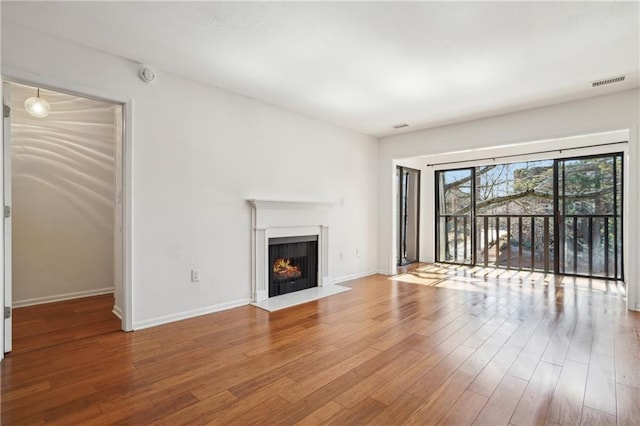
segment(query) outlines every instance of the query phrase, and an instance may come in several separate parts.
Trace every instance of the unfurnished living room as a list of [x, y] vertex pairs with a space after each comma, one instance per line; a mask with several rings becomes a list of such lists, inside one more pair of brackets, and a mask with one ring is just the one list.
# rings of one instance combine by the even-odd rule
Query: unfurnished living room
[[1, 232], [4, 326], [0, 327], [1, 423], [9, 425], [59, 424], [464, 425], [638, 425], [640, 413], [640, 1], [561, 2], [511, 1], [334, 2], [90, 1], [0, 1], [1, 26], [3, 227]]

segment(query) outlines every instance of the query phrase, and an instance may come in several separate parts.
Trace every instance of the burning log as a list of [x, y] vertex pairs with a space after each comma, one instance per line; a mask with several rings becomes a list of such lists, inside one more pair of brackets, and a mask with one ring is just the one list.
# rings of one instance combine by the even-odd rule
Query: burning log
[[273, 267], [273, 271], [277, 279], [293, 279], [301, 277], [302, 273], [299, 268], [299, 267], [291, 264], [291, 259], [286, 259], [280, 258], [275, 260]]

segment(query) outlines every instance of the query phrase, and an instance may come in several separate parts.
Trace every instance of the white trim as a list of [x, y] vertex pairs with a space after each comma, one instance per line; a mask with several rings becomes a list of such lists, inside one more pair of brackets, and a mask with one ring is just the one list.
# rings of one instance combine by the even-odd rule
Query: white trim
[[330, 286], [335, 284], [333, 280], [329, 277], [328, 276], [324, 277], [319, 277], [318, 287], [325, 287]]
[[314, 287], [281, 295], [273, 297], [263, 301], [250, 303], [251, 305], [267, 311], [272, 312], [283, 309], [317, 300], [352, 290], [350, 287], [336, 285], [329, 287]]
[[332, 284], [336, 284], [361, 278], [377, 274], [378, 273], [380, 273], [376, 271], [367, 271], [369, 272], [358, 273], [336, 278], [332, 280]]
[[378, 269], [376, 273], [379, 274], [388, 276], [393, 275], [388, 271], [390, 270]]
[[485, 165], [500, 164], [507, 164], [521, 162], [532, 161], [551, 160], [584, 156], [597, 155], [603, 155], [626, 151], [629, 144], [628, 137], [628, 132], [617, 131], [612, 133], [612, 137], [623, 134], [627, 135], [619, 139], [613, 139], [605, 144], [587, 145], [586, 142], [583, 146], [577, 147], [569, 145], [558, 148], [551, 148], [542, 152], [521, 153], [500, 155], [496, 150], [494, 159], [472, 159], [461, 162], [437, 164], [431, 165], [427, 164], [427, 170], [443, 170], [472, 167], [480, 167]]
[[134, 323], [133, 330], [140, 330], [177, 321], [213, 313], [238, 307], [247, 305], [252, 301], [248, 298], [246, 298], [205, 307], [166, 315]]
[[122, 232], [122, 273], [123, 299], [122, 324], [121, 326], [124, 331], [133, 331], [134, 314], [133, 309], [133, 223], [132, 215], [133, 193], [133, 100], [129, 99], [123, 103], [123, 133], [122, 162], [121, 166], [122, 172], [122, 180], [121, 184], [122, 194], [122, 212], [123, 216], [122, 223], [123, 227]]
[[[391, 226], [389, 251], [387, 261], [388, 271], [393, 271], [398, 262], [397, 247], [398, 214], [397, 193], [398, 186], [396, 180], [396, 176], [398, 160], [391, 160], [390, 179], [384, 184], [389, 184], [391, 187], [391, 193], [392, 201], [388, 208], [390, 208]], [[424, 214], [422, 208], [422, 195], [421, 193], [420, 202], [420, 213], [422, 217]], [[418, 232], [424, 232], [426, 227], [425, 228], [422, 222]], [[422, 252], [424, 250], [418, 250]]]
[[[5, 267], [7, 263], [5, 256], [5, 225], [0, 226], [0, 252], [2, 255], [2, 260], [0, 264], [0, 276], [2, 280], [2, 285], [0, 289], [0, 307], [4, 307], [11, 304], [5, 302], [5, 293], [6, 289], [5, 274]], [[5, 141], [4, 136], [8, 133], [5, 127], [6, 120], [2, 118], [0, 126], [2, 129], [2, 146], [0, 150], [0, 176], [3, 176], [2, 193], [1, 198], [4, 205], [4, 188], [6, 184], [4, 181], [4, 164], [5, 160], [4, 155], [4, 147]], [[3, 320], [0, 326], [0, 360], [4, 360], [4, 354], [5, 340], [8, 340], [5, 334], [6, 320]], [[6, 96], [4, 92], [5, 88], [4, 80], [0, 86], [3, 108]]]
[[255, 293], [253, 300], [253, 301], [257, 302], [266, 300], [269, 298], [268, 291], [269, 290], [257, 290]]
[[247, 200], [255, 209], [328, 209], [336, 204], [332, 202], [318, 202], [296, 201], [263, 200], [259, 199], [249, 199]]
[[629, 142], [628, 149], [625, 154], [624, 165], [624, 184], [623, 241], [623, 253], [624, 269], [626, 285], [627, 309], [640, 311], [640, 285], [639, 281], [640, 273], [639, 267], [640, 263], [640, 231], [638, 215], [640, 204], [637, 187], [640, 177], [637, 170], [640, 158], [638, 147], [640, 133], [637, 121], [629, 129]]
[[317, 282], [319, 287], [332, 284], [329, 272], [329, 209], [336, 203], [324, 202], [307, 202], [299, 201], [246, 199], [251, 206], [251, 294], [253, 302], [259, 302], [269, 299], [268, 279], [269, 275], [268, 259], [269, 251], [269, 239], [280, 237], [300, 236], [313, 235], [318, 237], [318, 271]]
[[122, 320], [122, 311], [120, 307], [115, 305], [114, 304], [112, 311], [113, 314], [121, 320]]
[[122, 329], [126, 331], [133, 331], [133, 274], [132, 270], [133, 242], [132, 200], [133, 158], [133, 107], [134, 103], [131, 97], [77, 84], [71, 81], [54, 78], [20, 70], [2, 65], [1, 72], [2, 79], [19, 83], [24, 83], [80, 96], [123, 105], [123, 111], [122, 187], [123, 231], [123, 248], [122, 252], [123, 258], [123, 292]]
[[36, 84], [40, 87], [57, 91], [61, 90], [68, 94], [83, 97], [88, 97], [95, 100], [120, 103], [123, 104], [130, 101], [130, 97], [126, 97], [104, 91], [90, 87], [82, 86], [70, 81], [62, 80], [19, 70], [11, 67], [2, 66], [1, 70], [2, 78], [9, 81], [31, 85]]
[[[621, 128], [593, 133], [586, 133], [542, 139], [531, 139], [513, 143], [473, 148], [460, 150], [418, 155], [411, 157], [396, 158], [395, 161], [415, 160], [424, 161], [426, 166], [429, 162], [438, 163], [444, 163], [455, 161], [454, 165], [448, 164], [436, 164], [432, 166], [435, 170], [440, 169], [451, 169], [490, 164], [494, 163], [491, 157], [506, 156], [510, 158], [496, 159], [499, 164], [526, 161], [533, 161], [539, 159], [550, 159], [580, 156], [582, 149], [592, 149], [586, 155], [601, 153], [618, 152], [613, 148], [605, 144], [614, 144], [622, 142], [628, 142], [629, 129]], [[488, 158], [478, 160], [477, 156], [483, 156]], [[567, 151], [560, 153], [555, 151]]]
[[85, 291], [75, 292], [43, 297], [33, 298], [16, 301], [13, 302], [13, 307], [17, 308], [22, 307], [42, 304], [88, 297], [113, 293], [114, 291], [114, 287], [107, 287], [109, 288], [104, 288]]

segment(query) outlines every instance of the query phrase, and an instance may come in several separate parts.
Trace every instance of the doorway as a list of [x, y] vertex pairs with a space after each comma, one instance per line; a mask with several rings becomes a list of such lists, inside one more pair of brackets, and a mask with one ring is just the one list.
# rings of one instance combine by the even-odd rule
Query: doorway
[[419, 258], [419, 235], [420, 193], [420, 171], [402, 166], [397, 166], [396, 173], [398, 200], [398, 229], [397, 266], [403, 266], [412, 263], [417, 262]]
[[[124, 223], [123, 184], [124, 104], [40, 87], [23, 82], [5, 81], [3, 85], [4, 101], [10, 110], [5, 119], [4, 158], [4, 187], [5, 213], [5, 305], [9, 305], [15, 314], [22, 310], [30, 315], [41, 310], [50, 313], [66, 306], [79, 306], [95, 297], [99, 305], [110, 307], [101, 317], [114, 319], [120, 330], [126, 328], [121, 320], [125, 305], [123, 284], [124, 246]], [[44, 99], [50, 106], [50, 113], [45, 116], [34, 115], [25, 102], [29, 98]], [[5, 353], [12, 350], [12, 342], [22, 338], [18, 334], [12, 336], [11, 315], [5, 322]], [[105, 327], [95, 327], [96, 334], [104, 332]], [[75, 312], [78, 321], [84, 320]], [[13, 327], [16, 334], [22, 329]]]
[[436, 260], [441, 262], [518, 270], [536, 271], [581, 277], [623, 280], [623, 155], [618, 153], [587, 156], [498, 164], [436, 172]]

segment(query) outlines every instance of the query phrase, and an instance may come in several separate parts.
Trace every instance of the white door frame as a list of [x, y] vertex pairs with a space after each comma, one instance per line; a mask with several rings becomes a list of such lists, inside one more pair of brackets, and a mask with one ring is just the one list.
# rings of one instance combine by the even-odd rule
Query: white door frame
[[[2, 280], [3, 284], [2, 295], [3, 299], [1, 305], [3, 312], [5, 307], [12, 308], [12, 286], [5, 283], [12, 283], [12, 256], [11, 245], [12, 223], [11, 214], [2, 219], [2, 228], [3, 236], [2, 240], [3, 266]], [[3, 143], [2, 152], [2, 165], [1, 165], [3, 180], [7, 178], [11, 179], [11, 163], [3, 160], [10, 152], [11, 143], [10, 136], [10, 117], [5, 117], [4, 110], [4, 106], [10, 107], [11, 103], [11, 94], [9, 84], [2, 81], [3, 120], [3, 126], [2, 139]], [[1, 353], [10, 352], [12, 348], [12, 314], [7, 317], [3, 317], [2, 332], [4, 333], [2, 337], [2, 348]], [[11, 184], [2, 186], [3, 197], [1, 207], [6, 208], [12, 209], [11, 194]]]
[[[123, 245], [122, 250], [122, 271], [123, 297], [122, 316], [122, 330], [127, 331], [133, 331], [133, 314], [132, 310], [133, 302], [132, 273], [132, 147], [133, 98], [103, 91], [98, 89], [81, 86], [67, 81], [60, 80], [9, 68], [2, 67], [2, 80], [34, 86], [59, 91], [66, 93], [122, 105], [123, 111], [122, 165], [122, 211], [123, 215], [122, 222], [123, 227], [122, 234]], [[4, 274], [4, 252], [2, 252], [3, 261], [0, 266], [2, 274]], [[4, 302], [4, 287], [1, 295], [0, 302]], [[4, 344], [4, 329], [0, 338]], [[0, 351], [0, 359], [4, 358], [4, 351]], [[4, 165], [4, 156], [0, 159]], [[4, 237], [4, 230], [1, 235]]]

